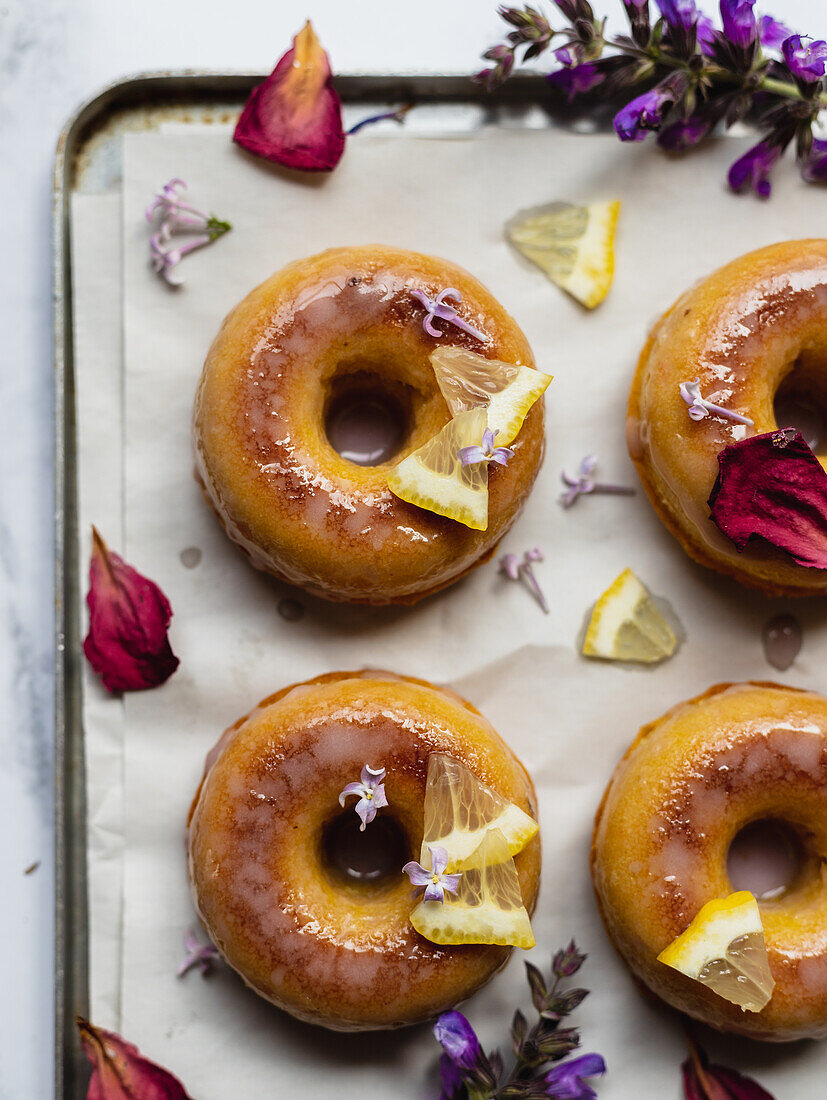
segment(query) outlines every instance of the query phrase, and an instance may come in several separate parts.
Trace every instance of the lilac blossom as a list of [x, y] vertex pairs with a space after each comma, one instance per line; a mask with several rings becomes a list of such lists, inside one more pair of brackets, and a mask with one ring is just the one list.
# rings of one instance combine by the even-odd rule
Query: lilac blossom
[[647, 136], [647, 132], [659, 129], [666, 111], [674, 104], [676, 97], [674, 85], [670, 82], [664, 82], [632, 100], [614, 116], [614, 128], [621, 141], [642, 141]]
[[494, 447], [495, 438], [499, 433], [499, 429], [492, 430], [489, 426], [484, 430], [481, 444], [464, 447], [457, 452], [457, 456], [462, 466], [466, 466], [474, 464], [493, 462], [505, 466], [514, 455], [514, 450], [504, 446]]
[[416, 861], [410, 861], [404, 865], [402, 869], [416, 889], [414, 894], [424, 887], [423, 900], [443, 903], [445, 899], [445, 891], [456, 894], [461, 873], [449, 874], [445, 873], [449, 857], [446, 849], [437, 845], [428, 845], [431, 858], [431, 870], [426, 868]]
[[782, 51], [784, 59], [793, 76], [805, 82], [816, 82], [824, 76], [827, 63], [827, 43], [823, 40], [816, 40], [796, 34], [789, 37], [782, 43]]
[[808, 156], [801, 166], [802, 177], [809, 182], [827, 182], [827, 140], [814, 139]]
[[597, 1094], [583, 1079], [605, 1075], [606, 1067], [604, 1059], [599, 1054], [589, 1053], [554, 1065], [544, 1077], [546, 1094], [556, 1100], [595, 1100]]
[[784, 147], [766, 140], [763, 140], [751, 148], [730, 167], [728, 175], [729, 186], [735, 191], [753, 190], [760, 198], [768, 198], [771, 192], [769, 173], [782, 154]]
[[720, 9], [724, 35], [733, 44], [742, 49], [748, 49], [755, 41], [757, 34], [757, 25], [754, 10], [755, 0], [720, 0]]
[[192, 969], [198, 967], [203, 977], [207, 974], [211, 968], [212, 963], [220, 957], [217, 948], [211, 943], [203, 945], [189, 928], [184, 934], [184, 944], [186, 956], [177, 972], [177, 977], [182, 977]]
[[693, 382], [680, 383], [679, 388], [680, 395], [688, 407], [688, 415], [695, 421], [700, 421], [712, 415], [717, 415], [741, 424], [752, 426], [754, 422], [751, 418], [744, 416], [726, 408], [705, 400], [700, 393], [700, 381], [697, 377]]
[[427, 296], [423, 291], [416, 289], [411, 292], [412, 296], [423, 305], [426, 311], [426, 316], [423, 321], [423, 327], [430, 336], [437, 338], [442, 337], [442, 333], [433, 323], [435, 318], [446, 321], [479, 340], [486, 343], [488, 339], [487, 334], [475, 328], [458, 316], [453, 306], [446, 304], [448, 298], [461, 304], [462, 296], [456, 288], [445, 288], [433, 299]]
[[617, 495], [634, 495], [634, 489], [607, 483], [598, 483], [593, 476], [599, 461], [595, 455], [587, 455], [582, 460], [579, 467], [578, 474], [573, 477], [564, 471], [561, 472], [561, 479], [567, 490], [559, 496], [558, 501], [564, 508], [570, 508], [581, 496], [595, 493]]
[[535, 547], [524, 552], [522, 562], [516, 554], [510, 553], [501, 557], [498, 564], [500, 573], [511, 580], [522, 582], [529, 590], [545, 614], [549, 614], [549, 605], [542, 589], [533, 571], [533, 563], [544, 561], [543, 550], [539, 547]]
[[150, 237], [150, 256], [153, 269], [158, 274], [172, 287], [180, 287], [184, 281], [180, 273], [175, 270], [183, 258], [189, 253], [210, 243], [212, 239], [207, 233], [192, 238], [184, 245], [177, 247], [169, 247], [170, 236], [164, 232], [163, 228]]
[[790, 29], [774, 17], [767, 15], [762, 15], [758, 22], [758, 33], [762, 46], [768, 49], [780, 49], [784, 41], [794, 33]]
[[339, 796], [339, 804], [344, 807], [346, 800], [349, 796], [358, 796], [358, 801], [354, 808], [361, 820], [360, 831], [364, 831], [367, 825], [373, 821], [376, 816], [378, 810], [388, 805], [383, 781], [386, 775], [386, 768], [373, 769], [367, 764], [362, 768], [360, 782], [351, 782], [344, 787]]

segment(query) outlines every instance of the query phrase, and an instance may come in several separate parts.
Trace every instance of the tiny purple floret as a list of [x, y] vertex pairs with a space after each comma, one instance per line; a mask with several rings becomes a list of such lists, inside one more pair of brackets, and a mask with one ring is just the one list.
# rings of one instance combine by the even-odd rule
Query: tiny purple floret
[[627, 487], [606, 483], [598, 483], [593, 476], [597, 466], [598, 460], [595, 455], [587, 455], [582, 460], [579, 467], [578, 474], [573, 477], [564, 471], [561, 472], [561, 479], [567, 490], [559, 496], [558, 501], [564, 508], [570, 508], [581, 496], [595, 493], [613, 495], [635, 495], [635, 490]]
[[212, 963], [220, 957], [217, 948], [211, 943], [202, 945], [190, 928], [184, 934], [184, 944], [186, 956], [177, 972], [177, 977], [181, 977], [197, 966], [204, 977], [210, 971]]
[[568, 102], [572, 102], [577, 95], [587, 92], [604, 80], [604, 75], [593, 62], [585, 62], [578, 65], [567, 66], [548, 74], [547, 81], [567, 96]]
[[474, 1068], [481, 1052], [480, 1043], [470, 1023], [462, 1013], [456, 1010], [451, 1010], [441, 1014], [435, 1024], [433, 1030], [436, 1039], [440, 1043], [451, 1062], [461, 1070], [470, 1070]]
[[802, 177], [809, 182], [827, 182], [827, 140], [815, 139], [808, 156], [801, 166]]
[[388, 803], [383, 782], [386, 775], [386, 768], [375, 769], [366, 764], [362, 768], [360, 781], [348, 783], [339, 794], [339, 804], [344, 807], [347, 798], [352, 795], [359, 798], [354, 808], [361, 820], [360, 831], [364, 831], [367, 825], [373, 821], [379, 809], [386, 807]]
[[513, 449], [504, 446], [494, 447], [494, 440], [499, 433], [499, 429], [492, 430], [487, 426], [484, 431], [481, 444], [464, 447], [458, 450], [457, 456], [462, 466], [492, 462], [505, 466], [515, 453]]
[[791, 29], [770, 15], [762, 15], [758, 22], [758, 32], [761, 45], [768, 49], [780, 49], [784, 41], [793, 33]]
[[751, 148], [730, 167], [728, 175], [728, 183], [732, 190], [739, 192], [752, 189], [760, 198], [768, 198], [771, 192], [769, 173], [783, 152], [781, 146], [762, 141]]
[[726, 408], [710, 402], [703, 398], [700, 393], [700, 381], [697, 377], [693, 382], [684, 382], [679, 384], [679, 392], [681, 397], [687, 405], [689, 417], [695, 421], [700, 421], [712, 415], [717, 415], [741, 424], [751, 426], [755, 423], [751, 418], [744, 416]]
[[410, 861], [403, 866], [402, 871], [407, 875], [415, 888], [414, 897], [424, 887], [423, 900], [443, 903], [445, 899], [445, 891], [456, 894], [461, 873], [445, 874], [448, 861], [448, 854], [445, 848], [437, 845], [428, 845], [431, 858], [431, 870], [426, 868], [416, 861]]
[[510, 553], [501, 557], [498, 564], [499, 572], [508, 579], [522, 582], [532, 595], [545, 614], [549, 614], [549, 606], [544, 593], [533, 571], [533, 563], [544, 561], [544, 555], [541, 547], [535, 547], [524, 552], [522, 562], [516, 554]]
[[613, 123], [616, 132], [621, 141], [643, 141], [648, 132], [658, 130], [662, 123], [665, 112], [675, 101], [675, 93], [673, 88], [664, 83], [633, 99], [615, 115]]
[[671, 28], [687, 31], [696, 23], [699, 14], [695, 4], [694, 0], [656, 0], [664, 18]]
[[411, 292], [412, 296], [425, 308], [427, 312], [422, 324], [427, 334], [435, 338], [440, 338], [443, 334], [433, 323], [435, 318], [445, 321], [483, 342], [488, 342], [487, 334], [475, 328], [459, 316], [453, 306], [446, 304], [449, 298], [461, 304], [463, 298], [456, 288], [447, 288], [438, 293], [437, 298], [431, 299], [423, 291], [416, 289]]

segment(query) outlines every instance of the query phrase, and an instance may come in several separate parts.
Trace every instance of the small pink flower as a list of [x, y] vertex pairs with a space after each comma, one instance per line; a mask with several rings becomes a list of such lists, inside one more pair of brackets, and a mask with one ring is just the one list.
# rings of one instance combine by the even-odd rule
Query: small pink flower
[[167, 632], [172, 613], [168, 600], [158, 586], [135, 570], [107, 547], [97, 530], [93, 527], [93, 548], [90, 562], [87, 601], [89, 612], [89, 630], [83, 644], [84, 653], [106, 689], [113, 693], [154, 687], [166, 681], [178, 667], [179, 661], [172, 651]]
[[679, 383], [679, 392], [681, 397], [688, 406], [688, 415], [695, 421], [699, 421], [714, 414], [744, 425], [752, 426], [754, 422], [751, 418], [744, 416], [726, 408], [710, 402], [703, 398], [700, 393], [700, 381], [698, 377], [692, 382]]
[[329, 60], [309, 21], [293, 40], [292, 48], [284, 54], [269, 77], [254, 89], [242, 112], [234, 132], [233, 140], [251, 153], [290, 168], [306, 171], [331, 171], [343, 155], [345, 139], [342, 124], [340, 99], [333, 88]]
[[499, 560], [499, 572], [510, 580], [523, 582], [544, 612], [549, 614], [549, 604], [533, 570], [533, 563], [544, 561], [544, 555], [541, 547], [535, 547], [524, 552], [521, 562], [516, 554], [510, 553], [502, 556]]
[[448, 854], [445, 848], [435, 845], [428, 848], [431, 856], [431, 870], [426, 868], [416, 861], [409, 861], [402, 869], [415, 887], [414, 896], [424, 887], [423, 900], [443, 903], [445, 899], [445, 891], [456, 894], [462, 873], [444, 874], [448, 863]]
[[84, 1053], [93, 1068], [86, 1100], [130, 1100], [137, 1097], [146, 1100], [191, 1100], [180, 1081], [165, 1069], [144, 1057], [136, 1047], [113, 1032], [98, 1028], [78, 1016], [77, 1024]]
[[357, 796], [359, 800], [354, 807], [361, 820], [360, 831], [364, 831], [367, 825], [374, 820], [379, 809], [386, 807], [388, 803], [383, 782], [387, 772], [384, 768], [374, 769], [365, 764], [361, 773], [361, 781], [349, 783], [344, 787], [339, 796], [339, 804], [344, 807], [347, 798], [352, 795]]

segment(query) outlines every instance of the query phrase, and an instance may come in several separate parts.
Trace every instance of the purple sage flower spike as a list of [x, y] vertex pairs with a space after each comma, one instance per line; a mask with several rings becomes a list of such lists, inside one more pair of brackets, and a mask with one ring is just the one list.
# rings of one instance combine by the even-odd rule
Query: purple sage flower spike
[[698, 377], [692, 382], [679, 383], [679, 394], [688, 407], [688, 414], [694, 421], [699, 421], [713, 414], [718, 415], [744, 425], [752, 426], [754, 422], [751, 418], [744, 416], [726, 408], [712, 403], [704, 399], [700, 393], [700, 381]]
[[411, 291], [411, 295], [422, 304], [426, 311], [426, 316], [423, 320], [423, 327], [428, 334], [435, 338], [440, 338], [443, 334], [433, 323], [435, 318], [447, 322], [483, 342], [488, 342], [487, 334], [475, 328], [459, 316], [453, 306], [446, 303], [449, 298], [461, 304], [462, 297], [459, 291], [454, 288], [446, 288], [439, 293], [435, 299], [431, 299], [422, 291], [418, 289]]
[[364, 831], [367, 825], [373, 821], [379, 809], [386, 807], [388, 803], [383, 782], [386, 775], [386, 768], [373, 769], [367, 764], [362, 768], [360, 781], [347, 784], [339, 794], [339, 804], [344, 808], [347, 798], [352, 795], [359, 798], [354, 808], [361, 820], [360, 831]]
[[596, 1095], [593, 1089], [583, 1081], [584, 1079], [605, 1075], [606, 1067], [604, 1059], [599, 1054], [589, 1053], [555, 1064], [545, 1076], [544, 1081], [548, 1096], [569, 1100], [593, 1100]]
[[190, 928], [184, 934], [184, 944], [186, 956], [177, 972], [177, 977], [182, 977], [196, 966], [200, 969], [202, 976], [206, 976], [210, 969], [213, 962], [220, 957], [217, 948], [211, 943], [204, 945], [200, 942]]
[[402, 871], [407, 875], [415, 889], [414, 896], [424, 887], [423, 900], [443, 903], [445, 892], [456, 893], [462, 875], [458, 873], [452, 874], [445, 874], [448, 861], [448, 853], [443, 847], [436, 845], [428, 845], [431, 858], [431, 870], [426, 868], [416, 861], [410, 861], [403, 866]]
[[499, 433], [499, 429], [493, 430], [487, 427], [483, 433], [482, 444], [460, 448], [457, 454], [458, 459], [463, 466], [481, 463], [488, 463], [493, 462], [505, 466], [515, 453], [513, 449], [506, 447], [494, 447], [494, 440]]

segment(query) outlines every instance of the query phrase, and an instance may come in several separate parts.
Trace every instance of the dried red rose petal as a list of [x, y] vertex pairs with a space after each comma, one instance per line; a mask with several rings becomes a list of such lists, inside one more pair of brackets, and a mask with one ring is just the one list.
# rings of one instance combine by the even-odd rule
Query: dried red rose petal
[[293, 40], [293, 47], [284, 54], [269, 77], [254, 89], [242, 112], [234, 132], [233, 140], [252, 153], [290, 168], [306, 171], [331, 171], [342, 157], [345, 140], [342, 124], [340, 100], [333, 88], [331, 70], [327, 56], [309, 21]]
[[752, 1079], [722, 1065], [709, 1064], [706, 1054], [690, 1040], [689, 1044], [690, 1056], [681, 1066], [685, 1100], [774, 1100], [771, 1094]]
[[191, 1100], [180, 1081], [166, 1070], [142, 1056], [136, 1047], [112, 1032], [97, 1028], [78, 1016], [77, 1023], [83, 1049], [93, 1069], [86, 1100], [179, 1100]]
[[170, 604], [158, 586], [131, 567], [107, 547], [97, 530], [93, 528], [93, 546], [89, 570], [89, 590], [87, 596], [90, 620], [89, 631], [83, 643], [84, 653], [106, 689], [112, 692], [139, 690], [154, 687], [166, 681], [178, 667], [179, 661], [170, 647], [167, 631], [172, 614]]
[[719, 454], [719, 473], [708, 501], [713, 521], [741, 552], [752, 538], [760, 537], [789, 553], [795, 561], [805, 567], [827, 569], [827, 474], [801, 435], [791, 428], [748, 438], [727, 446]]

